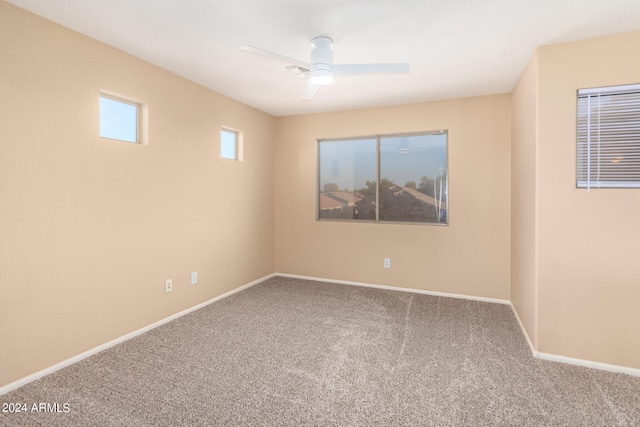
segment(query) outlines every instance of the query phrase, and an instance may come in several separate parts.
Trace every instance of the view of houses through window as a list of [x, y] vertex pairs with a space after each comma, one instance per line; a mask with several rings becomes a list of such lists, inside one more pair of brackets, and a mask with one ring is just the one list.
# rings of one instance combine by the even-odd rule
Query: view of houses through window
[[319, 180], [318, 219], [329, 219], [447, 224], [448, 202], [447, 157], [447, 131], [405, 135], [391, 135], [360, 139], [320, 140], [318, 144], [319, 160]]

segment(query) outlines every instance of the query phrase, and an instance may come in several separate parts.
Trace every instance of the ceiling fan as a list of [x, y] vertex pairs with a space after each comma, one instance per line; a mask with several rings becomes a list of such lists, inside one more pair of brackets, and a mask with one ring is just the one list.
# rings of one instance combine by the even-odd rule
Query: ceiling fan
[[336, 76], [355, 75], [390, 74], [409, 73], [409, 63], [346, 64], [333, 64], [333, 41], [330, 37], [320, 36], [312, 39], [311, 44], [310, 62], [302, 61], [249, 45], [241, 47], [241, 50], [286, 62], [294, 65], [286, 67], [301, 79], [310, 79], [302, 99], [306, 100], [312, 100], [320, 88], [331, 84]]

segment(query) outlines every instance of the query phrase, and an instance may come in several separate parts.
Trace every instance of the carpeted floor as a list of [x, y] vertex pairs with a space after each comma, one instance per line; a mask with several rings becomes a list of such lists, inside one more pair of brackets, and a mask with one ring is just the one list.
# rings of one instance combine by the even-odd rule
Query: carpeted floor
[[414, 425], [591, 426], [640, 425], [640, 378], [533, 359], [510, 307], [505, 305], [276, 277], [169, 323], [0, 397], [1, 403], [57, 403], [61, 412], [0, 413], [0, 425], [134, 425], [138, 426], [179, 425]]

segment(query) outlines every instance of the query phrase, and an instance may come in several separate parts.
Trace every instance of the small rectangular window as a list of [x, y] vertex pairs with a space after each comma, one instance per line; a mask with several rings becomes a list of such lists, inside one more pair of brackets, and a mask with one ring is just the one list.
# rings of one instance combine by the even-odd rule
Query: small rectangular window
[[239, 146], [238, 141], [238, 132], [226, 129], [221, 129], [221, 157], [229, 159], [238, 160], [238, 151]]
[[401, 222], [447, 224], [448, 200], [447, 155], [447, 131], [439, 131], [431, 133], [404, 135], [390, 135], [371, 138], [332, 140], [320, 140], [318, 144], [319, 171], [318, 218], [386, 222]]
[[578, 90], [577, 95], [577, 188], [640, 188], [640, 85], [628, 85]]
[[134, 143], [140, 143], [140, 127], [141, 105], [136, 103], [110, 95], [100, 94], [100, 137]]

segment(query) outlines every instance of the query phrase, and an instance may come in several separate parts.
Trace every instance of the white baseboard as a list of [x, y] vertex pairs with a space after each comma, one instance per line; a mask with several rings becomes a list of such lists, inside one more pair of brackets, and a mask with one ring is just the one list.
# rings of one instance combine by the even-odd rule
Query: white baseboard
[[215, 302], [263, 282], [276, 276], [340, 284], [415, 293], [436, 296], [455, 298], [510, 305], [532, 352], [533, 357], [546, 360], [630, 375], [640, 377], [640, 369], [633, 368], [539, 352], [535, 349], [513, 304], [508, 300], [429, 291], [417, 289], [330, 279], [280, 273], [273, 273], [232, 290], [226, 293], [189, 308], [142, 328], [98, 346], [68, 359], [4, 386], [0, 387], [0, 396], [29, 383], [100, 352], [144, 333]]
[[588, 360], [541, 352], [538, 351], [534, 346], [523, 324], [515, 307], [511, 304], [512, 310], [528, 343], [533, 357], [544, 360], [569, 364], [584, 367], [612, 372], [617, 373], [621, 373], [640, 377], [640, 369], [592, 361]]
[[276, 273], [276, 276], [292, 278], [304, 280], [309, 280], [348, 285], [366, 287], [389, 290], [429, 295], [434, 296], [438, 296], [487, 302], [502, 304], [511, 304], [509, 300], [499, 299], [458, 294], [429, 291], [412, 288], [407, 288], [358, 282], [320, 278], [314, 277], [280, 273]]
[[527, 331], [524, 326], [523, 322], [522, 322], [520, 317], [512, 302], [511, 304], [510, 302], [511, 309], [515, 316], [523, 334], [528, 344], [533, 357], [538, 357], [538, 351], [536, 350], [534, 345], [531, 340]]
[[98, 353], [109, 348], [128, 340], [176, 319], [206, 306], [227, 297], [258, 284], [277, 275], [273, 273], [269, 275], [251, 282], [211, 299], [170, 316], [120, 337], [86, 351], [21, 379], [0, 387], [0, 396], [27, 384]]
[[511, 301], [507, 300], [457, 294], [428, 291], [417, 289], [373, 284], [313, 277], [281, 273], [276, 273], [275, 276], [317, 281], [340, 284], [375, 288], [430, 295], [487, 302], [510, 305], [530, 348], [533, 357], [545, 360], [570, 364], [585, 367], [636, 376], [640, 376], [640, 369], [633, 368], [580, 359], [540, 352], [536, 350], [516, 310]]
[[616, 373], [620, 373], [638, 377], [640, 377], [640, 369], [604, 363], [558, 355], [540, 352], [537, 352], [536, 357], [542, 360], [564, 363], [584, 367], [607, 371]]

